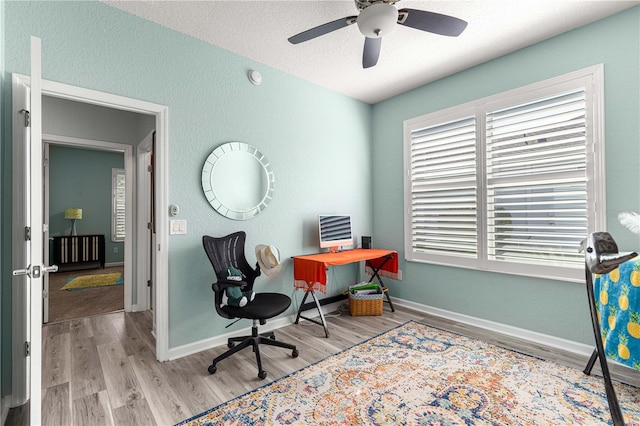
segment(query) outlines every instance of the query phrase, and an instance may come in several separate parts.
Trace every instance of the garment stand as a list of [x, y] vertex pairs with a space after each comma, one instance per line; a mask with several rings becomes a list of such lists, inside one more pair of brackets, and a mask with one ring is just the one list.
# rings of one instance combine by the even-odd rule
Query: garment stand
[[392, 303], [388, 292], [388, 288], [384, 284], [381, 278], [378, 273], [382, 268], [389, 260], [393, 258], [392, 254], [384, 256], [385, 260], [376, 268], [371, 264], [370, 260], [366, 260], [366, 264], [372, 269], [373, 273], [371, 277], [368, 282], [368, 284], [372, 282], [374, 278], [377, 278], [384, 294], [385, 294], [387, 300], [385, 302], [389, 303], [391, 311], [395, 313], [395, 309]]
[[592, 354], [584, 371], [585, 375], [590, 375], [592, 369], [597, 359], [599, 358], [604, 381], [606, 394], [610, 412], [614, 426], [623, 426], [625, 423], [611, 379], [608, 367], [607, 360], [602, 340], [599, 321], [597, 315], [592, 274], [585, 262], [585, 275], [592, 322], [596, 343], [596, 348]]
[[[304, 319], [324, 327], [325, 335], [328, 339], [329, 335], [328, 327], [319, 301], [315, 295], [314, 290], [307, 290], [301, 302], [296, 319], [294, 323], [298, 325], [300, 318]], [[307, 317], [302, 315], [302, 307], [307, 298], [310, 293], [314, 301], [320, 317], [321, 321], [315, 320], [317, 319]]]

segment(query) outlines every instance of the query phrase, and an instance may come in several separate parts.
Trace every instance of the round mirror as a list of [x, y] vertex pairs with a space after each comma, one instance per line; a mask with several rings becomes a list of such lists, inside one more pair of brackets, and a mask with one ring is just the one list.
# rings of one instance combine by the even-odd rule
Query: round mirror
[[205, 196], [212, 207], [223, 216], [236, 220], [245, 220], [254, 217], [263, 211], [272, 199], [274, 188], [274, 175], [270, 164], [265, 156], [253, 146], [242, 142], [230, 142], [222, 145], [213, 150], [206, 160], [202, 172], [202, 185]]

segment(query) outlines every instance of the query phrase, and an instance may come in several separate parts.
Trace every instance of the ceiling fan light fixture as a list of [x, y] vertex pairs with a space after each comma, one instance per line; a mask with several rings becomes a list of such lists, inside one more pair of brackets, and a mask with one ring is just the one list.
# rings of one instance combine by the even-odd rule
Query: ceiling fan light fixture
[[391, 33], [397, 24], [398, 16], [398, 10], [392, 4], [384, 3], [375, 3], [362, 10], [357, 19], [357, 24], [360, 31], [365, 37], [374, 38], [378, 38]]

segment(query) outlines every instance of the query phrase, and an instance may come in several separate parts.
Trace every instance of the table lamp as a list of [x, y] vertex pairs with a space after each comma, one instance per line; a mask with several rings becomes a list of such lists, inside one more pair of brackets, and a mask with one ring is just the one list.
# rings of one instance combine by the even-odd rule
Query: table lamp
[[69, 219], [72, 220], [72, 225], [70, 233], [70, 235], [74, 236], [77, 235], [76, 228], [76, 221], [82, 219], [82, 209], [78, 208], [67, 208], [65, 211], [64, 215], [65, 219]]

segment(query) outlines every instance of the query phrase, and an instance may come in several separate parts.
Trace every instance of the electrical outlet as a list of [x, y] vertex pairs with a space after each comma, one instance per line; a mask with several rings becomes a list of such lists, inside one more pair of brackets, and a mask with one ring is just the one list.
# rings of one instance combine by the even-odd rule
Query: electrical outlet
[[397, 280], [401, 281], [403, 279], [403, 275], [402, 270], [399, 269], [397, 275]]
[[113, 253], [118, 253], [118, 247], [113, 247]]

